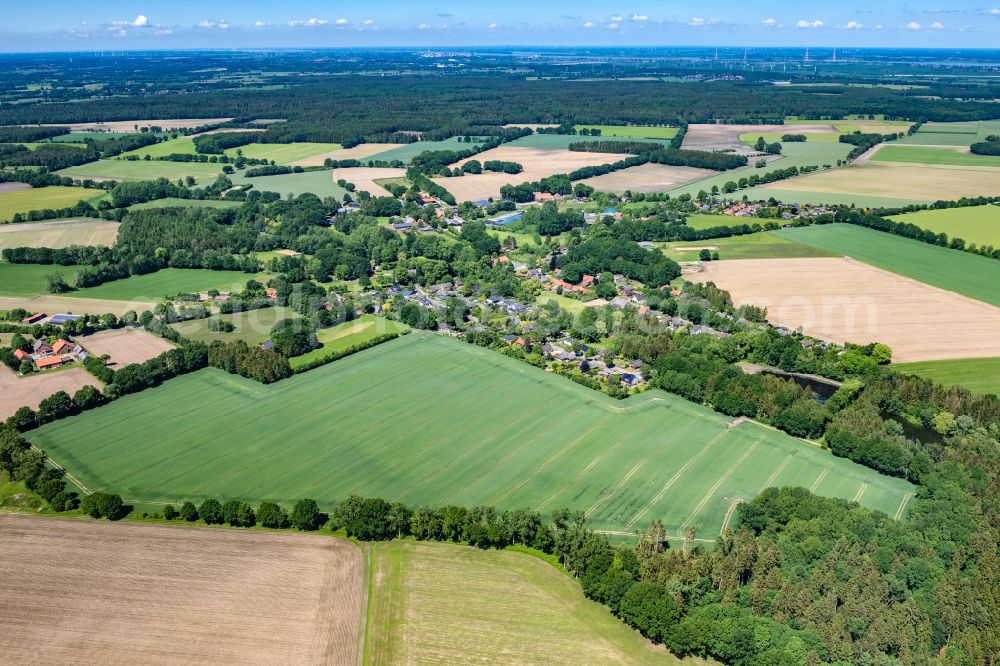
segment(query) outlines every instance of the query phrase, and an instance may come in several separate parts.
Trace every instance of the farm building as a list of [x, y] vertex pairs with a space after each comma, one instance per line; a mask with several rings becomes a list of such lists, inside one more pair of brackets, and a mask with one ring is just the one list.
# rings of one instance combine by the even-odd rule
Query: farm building
[[75, 321], [80, 319], [83, 317], [80, 315], [66, 314], [55, 314], [49, 319], [48, 323], [55, 325], [62, 325], [70, 321]]

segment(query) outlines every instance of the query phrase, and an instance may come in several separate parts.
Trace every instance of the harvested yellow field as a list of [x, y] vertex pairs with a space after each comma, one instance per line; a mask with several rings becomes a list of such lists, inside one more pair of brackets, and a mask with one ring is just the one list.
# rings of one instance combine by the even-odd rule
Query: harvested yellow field
[[350, 148], [334, 150], [291, 163], [291, 166], [322, 166], [327, 158], [334, 160], [362, 160], [377, 154], [401, 147], [406, 144], [390, 143], [365, 143]]
[[373, 196], [390, 196], [390, 192], [374, 181], [378, 180], [405, 177], [406, 170], [399, 168], [357, 167], [333, 169], [332, 176], [334, 181], [342, 179], [355, 184], [357, 191], [367, 191]]
[[[452, 193], [459, 202], [499, 197], [501, 187], [508, 184], [514, 185], [526, 182], [532, 182], [556, 174], [566, 174], [584, 166], [593, 166], [617, 162], [630, 156], [622, 154], [582, 152], [511, 146], [501, 146], [476, 155], [472, 158], [481, 162], [495, 160], [517, 162], [523, 166], [523, 172], [516, 174], [494, 173], [473, 174], [450, 178], [439, 178], [435, 180]], [[464, 160], [456, 165], [460, 166], [469, 160]]]
[[648, 163], [642, 165], [583, 180], [582, 182], [602, 192], [621, 194], [627, 191], [647, 193], [663, 192], [688, 183], [717, 174], [714, 170], [689, 167], [672, 166]]
[[115, 663], [170, 664], [355, 664], [358, 660], [359, 636], [364, 597], [362, 552], [351, 542], [324, 536], [206, 528], [0, 515], [3, 546], [0, 550], [0, 589], [5, 602], [0, 618], [0, 652], [7, 663], [103, 665]]
[[151, 310], [156, 306], [156, 302], [115, 300], [69, 297], [54, 295], [42, 295], [29, 297], [0, 296], [0, 310], [9, 310], [21, 308], [33, 313], [40, 312], [51, 314], [98, 314], [111, 313], [120, 316], [131, 310], [140, 313], [145, 310]]
[[891, 346], [895, 362], [1000, 356], [1000, 308], [847, 258], [732, 260], [708, 263], [702, 272], [686, 275], [689, 281], [712, 282], [729, 291], [736, 305], [751, 304], [768, 307], [768, 320], [773, 324], [801, 330], [808, 335], [841, 344], [848, 342], [859, 343], [882, 342]]
[[110, 359], [110, 364], [117, 368], [130, 364], [144, 362], [174, 348], [173, 344], [144, 330], [117, 329], [103, 331], [87, 336], [76, 337], [75, 341], [81, 345], [90, 353], [97, 356], [109, 355]]
[[102, 390], [103, 385], [91, 375], [79, 367], [62, 370], [51, 370], [41, 373], [20, 377], [5, 365], [0, 365], [0, 421], [14, 414], [21, 407], [26, 406], [36, 410], [41, 401], [59, 391], [64, 391], [71, 396], [77, 391], [88, 384]]
[[1000, 167], [981, 167], [913, 164], [868, 161], [861, 165], [855, 165], [796, 177], [762, 186], [762, 190], [775, 189], [785, 191], [837, 194], [846, 197], [853, 195], [874, 196], [921, 201], [953, 200], [961, 198], [1000, 193]]
[[112, 246], [116, 240], [120, 222], [88, 219], [73, 219], [39, 223], [24, 223], [13, 225], [0, 225], [0, 249], [19, 247], [50, 248], [64, 248], [72, 245], [87, 246]]

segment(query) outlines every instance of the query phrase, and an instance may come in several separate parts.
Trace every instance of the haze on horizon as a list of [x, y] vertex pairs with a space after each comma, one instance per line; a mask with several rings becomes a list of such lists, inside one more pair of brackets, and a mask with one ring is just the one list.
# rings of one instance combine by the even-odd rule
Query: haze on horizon
[[12, 52], [221, 48], [288, 48], [412, 46], [679, 46], [684, 45], [896, 47], [945, 48], [995, 48], [1000, 42], [1000, 2], [972, 0], [871, 3], [854, 0], [833, 4], [797, 3], [780, 0], [746, 3], [730, 0], [684, 1], [665, 5], [647, 0], [533, 3], [521, 0], [500, 3], [448, 0], [417, 4], [393, 0], [367, 6], [309, 0], [275, 3], [252, 0], [228, 6], [181, 0], [172, 3], [109, 1], [94, 4], [60, 0], [6, 6], [0, 34], [0, 52]]

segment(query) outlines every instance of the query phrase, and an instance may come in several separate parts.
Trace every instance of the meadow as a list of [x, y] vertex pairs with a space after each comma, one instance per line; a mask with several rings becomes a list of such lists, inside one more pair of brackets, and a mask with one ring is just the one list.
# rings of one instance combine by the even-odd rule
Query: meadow
[[[267, 387], [213, 368], [187, 375], [93, 411], [44, 426], [30, 434], [30, 439], [92, 490], [112, 490], [141, 505], [189, 500], [240, 498], [254, 504], [265, 498], [289, 504], [303, 497], [315, 498], [324, 510], [351, 493], [413, 505], [486, 504], [503, 508], [528, 507], [546, 513], [563, 506], [585, 511], [591, 527], [627, 535], [661, 517], [673, 538], [696, 526], [700, 539], [715, 540], [737, 500], [753, 498], [764, 486], [800, 485], [823, 495], [850, 498], [893, 515], [902, 515], [914, 487], [901, 480], [889, 478], [752, 421], [733, 425], [727, 417], [669, 394], [652, 391], [622, 402], [497, 353], [437, 335], [417, 332]], [[148, 437], [150, 423], [157, 423], [158, 437]]]
[[949, 238], [958, 237], [970, 243], [1000, 247], [1000, 206], [992, 205], [927, 210], [890, 217], [897, 222], [913, 224], [921, 228], [947, 234]]
[[365, 343], [381, 335], [406, 332], [410, 329], [406, 325], [387, 319], [370, 315], [364, 315], [360, 318], [331, 327], [317, 330], [317, 338], [322, 346], [305, 354], [290, 359], [291, 367], [295, 369], [311, 362]]
[[209, 343], [214, 340], [225, 342], [243, 341], [251, 345], [260, 344], [269, 338], [271, 329], [281, 319], [299, 319], [300, 315], [289, 308], [283, 307], [269, 307], [245, 312], [212, 316], [234, 324], [235, 330], [231, 332], [217, 332], [209, 330], [209, 319], [197, 319], [174, 324], [170, 326], [187, 339]]
[[720, 260], [734, 259], [773, 259], [822, 257], [837, 256], [834, 252], [803, 243], [769, 232], [760, 232], [752, 234], [709, 239], [702, 241], [688, 243], [680, 242], [660, 243], [656, 244], [668, 257], [676, 261], [698, 261], [701, 248], [709, 248], [719, 253]]
[[[504, 144], [507, 147], [532, 148], [546, 150], [566, 150], [570, 144], [580, 142], [605, 140], [605, 137], [590, 137], [575, 135], [545, 134], [532, 134]], [[657, 143], [667, 146], [668, 141], [663, 139], [654, 139], [639, 137], [627, 137], [631, 141], [639, 141]]]
[[364, 663], [372, 666], [440, 663], [539, 664], [652, 664], [668, 665], [697, 662], [678, 659], [652, 644], [612, 616], [606, 607], [585, 598], [578, 584], [556, 568], [528, 554], [509, 551], [482, 550], [454, 544], [407, 540], [373, 544], [371, 552], [372, 588], [369, 596]]
[[241, 147], [227, 150], [226, 154], [234, 158], [238, 155], [237, 151], [241, 151], [244, 157], [248, 158], [269, 160], [281, 165], [303, 160], [319, 155], [342, 149], [340, 144], [332, 143], [298, 142], [300, 143], [277, 144], [251, 143]]
[[917, 132], [898, 141], [903, 144], [942, 146], [961, 146], [968, 147], [972, 144], [984, 140], [988, 135], [1000, 134], [1000, 120], [978, 121], [948, 123], [936, 122], [930, 122], [923, 124]]
[[821, 248], [931, 285], [1000, 307], [1000, 291], [996, 287], [1000, 282], [1000, 262], [989, 258], [958, 251], [852, 225], [839, 224], [835, 225], [816, 225], [779, 231], [774, 233], [791, 240]]
[[162, 208], [174, 207], [183, 208], [210, 208], [223, 209], [239, 207], [243, 203], [239, 201], [216, 200], [182, 199], [178, 198], [166, 198], [130, 205], [128, 210]]
[[192, 136], [182, 136], [164, 141], [123, 153], [119, 157], [137, 156], [143, 159], [147, 154], [153, 159], [167, 156], [173, 154], [197, 154], [194, 142]]
[[[695, 195], [701, 190], [710, 191], [713, 185], [722, 188], [728, 181], [737, 181], [743, 177], [748, 177], [754, 174], [762, 175], [775, 170], [793, 167], [836, 165], [837, 161], [846, 157], [851, 147], [846, 144], [830, 142], [783, 143], [783, 152], [780, 157], [768, 161], [766, 165], [759, 168], [755, 166], [756, 160], [751, 158], [749, 166], [739, 169], [716, 174], [671, 190], [670, 193], [675, 196], [685, 193]], [[752, 199], [762, 198], [767, 199], [769, 195], [759, 196], [753, 193], [762, 188], [739, 191], [736, 196], [742, 196], [745, 192]]]
[[0, 222], [8, 221], [17, 213], [26, 213], [33, 210], [56, 209], [68, 208], [81, 201], [94, 199], [104, 195], [104, 191], [74, 187], [52, 186], [41, 188], [19, 189], [11, 191], [0, 192]]
[[[590, 130], [598, 129], [602, 132], [598, 139], [605, 137], [660, 139], [670, 140], [678, 134], [678, 128], [661, 126], [634, 126], [612, 125], [577, 125], [576, 130], [586, 129]], [[595, 138], [583, 136], [579, 140], [592, 140]]]
[[222, 291], [242, 290], [248, 280], [260, 277], [260, 274], [250, 274], [237, 271], [227, 271], [204, 269], [167, 268], [149, 274], [137, 275], [74, 291], [66, 296], [95, 299], [138, 301], [157, 301], [166, 296], [181, 293], [193, 293], [215, 289]]
[[105, 159], [61, 170], [56, 174], [82, 180], [93, 179], [134, 181], [143, 180], [154, 180], [158, 178], [166, 178], [173, 181], [190, 176], [203, 184], [213, 181], [222, 171], [222, 164], [192, 162], [176, 162], [149, 160]]
[[963, 150], [950, 147], [938, 147], [891, 145], [882, 146], [870, 159], [875, 162], [890, 162], [935, 165], [956, 166], [1000, 166], [1000, 157], [977, 155]]
[[0, 296], [32, 296], [48, 293], [46, 276], [53, 273], [61, 273], [66, 281], [71, 283], [73, 275], [81, 267], [74, 265], [67, 266], [32, 264], [13, 264], [5, 262], [0, 262]]
[[399, 160], [407, 164], [414, 157], [426, 151], [443, 150], [462, 150], [470, 148], [476, 144], [459, 140], [464, 137], [452, 137], [446, 140], [436, 141], [420, 141], [403, 145], [370, 155], [366, 158], [359, 158], [362, 163], [368, 163], [372, 161], [392, 161]]
[[259, 191], [268, 191], [277, 193], [284, 197], [289, 194], [296, 196], [306, 193], [316, 194], [319, 198], [335, 197], [339, 202], [348, 191], [337, 185], [333, 178], [330, 170], [315, 171], [249, 178], [242, 176], [232, 176], [234, 184], [249, 184]]
[[989, 393], [1000, 396], [1000, 357], [992, 357], [909, 363], [892, 366], [901, 372], [914, 374], [948, 386], [960, 385], [975, 393]]

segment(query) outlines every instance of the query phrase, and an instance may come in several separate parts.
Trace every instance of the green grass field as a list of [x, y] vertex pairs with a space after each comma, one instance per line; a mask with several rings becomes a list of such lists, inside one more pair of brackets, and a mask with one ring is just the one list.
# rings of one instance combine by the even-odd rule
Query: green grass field
[[511, 551], [480, 550], [460, 545], [406, 540], [374, 544], [371, 553], [371, 585], [366, 626], [364, 663], [370, 666], [435, 663], [444, 664], [631, 664], [668, 665], [697, 662], [679, 660], [646, 640], [612, 616], [606, 607], [585, 598], [576, 582], [552, 566], [530, 555]]
[[154, 159], [167, 156], [173, 154], [197, 154], [193, 138], [189, 136], [179, 136], [178, 138], [162, 141], [158, 143], [121, 154], [121, 158], [133, 155], [143, 158], [147, 155]]
[[737, 259], [804, 258], [838, 256], [836, 253], [789, 239], [771, 232], [761, 232], [747, 235], [709, 239], [704, 241], [690, 242], [660, 243], [655, 244], [668, 256], [676, 261], [697, 261], [700, 250], [678, 250], [677, 248], [696, 248], [717, 246], [720, 260]]
[[167, 198], [136, 204], [129, 206], [129, 210], [163, 208], [173, 207], [184, 208], [214, 208], [218, 209], [235, 208], [243, 204], [239, 201], [214, 200], [180, 199], [178, 198]]
[[871, 157], [872, 161], [955, 166], [985, 166], [1000, 167], [1000, 157], [978, 155], [958, 149], [947, 147], [933, 147], [898, 145], [886, 145], [881, 148]]
[[1000, 247], [1000, 206], [992, 205], [932, 210], [928, 210], [891, 217], [894, 221], [913, 224], [925, 229], [944, 233], [951, 237], [959, 237], [970, 243]]
[[87, 138], [97, 141], [101, 141], [125, 137], [131, 133], [117, 132], [80, 132], [56, 136], [45, 140], [45, 142], [62, 143], [83, 143]]
[[584, 129], [598, 129], [602, 131], [600, 137], [577, 137], [581, 140], [591, 140], [606, 137], [639, 138], [654, 139], [671, 139], [678, 134], [678, 128], [672, 127], [657, 126], [653, 127], [641, 126], [585, 125], [576, 125], [577, 131]]
[[989, 121], [978, 121], [947, 123], [937, 122], [924, 123], [916, 133], [898, 140], [903, 144], [943, 146], [960, 146], [967, 147], [974, 143], [985, 140], [986, 136], [1000, 133], [1000, 121], [996, 120]]
[[157, 301], [168, 295], [180, 293], [195, 293], [212, 289], [223, 291], [243, 290], [247, 280], [260, 277], [260, 274], [249, 274], [236, 271], [220, 271], [205, 269], [166, 268], [154, 273], [134, 276], [71, 292], [66, 296], [112, 300]]
[[[497, 353], [434, 334], [416, 332], [268, 387], [215, 369], [203, 370], [32, 432], [29, 438], [91, 490], [114, 490], [131, 502], [150, 503], [237, 497], [255, 503], [267, 497], [287, 504], [308, 496], [328, 510], [340, 498], [353, 493], [418, 504], [494, 505], [501, 508], [528, 507], [547, 513], [562, 506], [584, 510], [593, 528], [628, 534], [661, 517], [674, 537], [697, 525], [699, 538], [714, 540], [736, 498], [751, 499], [765, 486], [799, 485], [897, 515], [913, 487], [904, 481], [888, 478], [774, 430], [749, 422], [730, 428], [728, 418], [674, 396], [655, 391], [621, 402]], [[149, 424], [156, 424], [158, 436], [149, 437]]]
[[363, 163], [369, 163], [373, 161], [389, 161], [400, 160], [407, 164], [414, 157], [426, 151], [441, 150], [465, 150], [477, 144], [461, 142], [459, 136], [440, 141], [420, 141], [384, 151], [360, 160]]
[[260, 344], [269, 338], [271, 329], [277, 321], [284, 319], [297, 319], [301, 317], [291, 309], [283, 307], [271, 307], [239, 313], [217, 316], [222, 320], [232, 322], [236, 328], [233, 332], [214, 332], [209, 330], [208, 319], [198, 319], [170, 325], [184, 337], [194, 341], [209, 342], [216, 340], [227, 342], [242, 340], [251, 345]]
[[75, 266], [41, 265], [37, 264], [12, 264], [5, 262], [0, 262], [0, 296], [35, 296], [41, 294], [48, 294], [46, 275], [53, 273], [61, 273], [66, 281], [71, 284], [74, 273], [81, 267]]
[[976, 393], [989, 393], [1000, 396], [1000, 358], [981, 358], [917, 362], [892, 366], [897, 370], [928, 378], [948, 386], [961, 385]]
[[0, 221], [8, 221], [17, 213], [26, 213], [33, 210], [58, 209], [70, 207], [83, 200], [90, 200], [103, 196], [104, 191], [74, 187], [51, 186], [42, 188], [23, 189], [0, 193]]
[[788, 239], [814, 246], [935, 286], [995, 305], [1000, 307], [1000, 261], [851, 225], [836, 224], [832, 225], [818, 225], [774, 232]]
[[[710, 191], [713, 185], [721, 188], [729, 181], [737, 181], [742, 177], [748, 177], [754, 174], [762, 175], [775, 170], [792, 167], [836, 165], [838, 159], [844, 159], [852, 147], [848, 145], [835, 142], [784, 143], [782, 157], [769, 162], [766, 166], [759, 168], [755, 167], [756, 160], [752, 159], [747, 167], [720, 173], [681, 186], [669, 191], [673, 197], [685, 193], [695, 195], [701, 190]], [[761, 188], [753, 188], [738, 191], [735, 196], [739, 197], [746, 193], [752, 199], [762, 198], [766, 199], [771, 195], [767, 194], [760, 196], [753, 194]]]
[[290, 363], [293, 368], [297, 368], [316, 360], [347, 349], [353, 346], [367, 342], [381, 335], [393, 333], [401, 333], [407, 331], [409, 327], [394, 321], [371, 315], [364, 315], [358, 319], [335, 326], [317, 331], [317, 338], [322, 346], [303, 355], [290, 359]]
[[328, 170], [317, 171], [250, 178], [243, 176], [235, 176], [231, 178], [235, 184], [252, 184], [256, 190], [276, 192], [283, 197], [290, 193], [296, 196], [305, 193], [312, 193], [322, 198], [330, 196], [342, 200], [347, 190], [337, 185], [332, 178], [332, 171]]
[[256, 159], [264, 159], [273, 161], [280, 165], [287, 164], [343, 148], [341, 144], [331, 143], [299, 142], [301, 143], [275, 144], [252, 143], [243, 146], [238, 149], [230, 149], [225, 152], [231, 157], [236, 157], [237, 150], [241, 150], [244, 157]]
[[182, 162], [110, 159], [105, 159], [61, 170], [56, 174], [79, 179], [97, 178], [128, 181], [145, 180], [154, 180], [162, 177], [173, 181], [190, 176], [203, 183], [213, 181], [222, 171], [222, 164], [192, 162], [188, 163]]
[[752, 224], [756, 221], [751, 218], [738, 218], [729, 216], [694, 213], [686, 216], [686, 225], [697, 230], [702, 230], [715, 227], [726, 226], [734, 226], [742, 224]]

